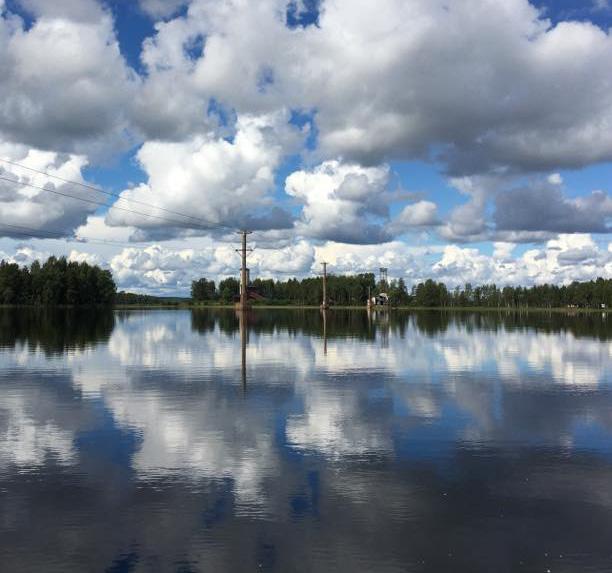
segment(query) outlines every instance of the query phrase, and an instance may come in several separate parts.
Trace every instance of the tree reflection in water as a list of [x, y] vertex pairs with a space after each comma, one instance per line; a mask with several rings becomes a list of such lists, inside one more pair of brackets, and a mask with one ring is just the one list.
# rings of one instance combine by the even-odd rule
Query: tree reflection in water
[[71, 311], [1, 314], [0, 363], [0, 555], [6, 571], [253, 571], [435, 571], [474, 572], [526, 570], [605, 571], [609, 564], [609, 532], [612, 528], [612, 505], [608, 493], [612, 472], [612, 350], [608, 320], [599, 315], [387, 312], [298, 310], [237, 312], [211, 309], [76, 314]]

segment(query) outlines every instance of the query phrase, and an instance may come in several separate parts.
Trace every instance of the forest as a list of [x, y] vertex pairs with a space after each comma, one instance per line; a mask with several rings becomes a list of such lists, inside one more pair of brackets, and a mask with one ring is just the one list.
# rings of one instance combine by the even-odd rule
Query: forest
[[116, 286], [110, 271], [82, 262], [70, 262], [64, 257], [51, 257], [42, 264], [36, 260], [28, 267], [0, 260], [0, 304], [19, 305], [69, 305], [73, 306], [111, 304], [115, 301]]
[[[566, 285], [543, 284], [529, 287], [513, 286], [498, 287], [494, 284], [475, 286], [468, 284], [450, 290], [444, 283], [429, 279], [408, 289], [403, 279], [392, 280], [388, 283], [377, 282], [374, 273], [351, 275], [329, 275], [327, 281], [327, 292], [331, 304], [342, 306], [354, 306], [365, 305], [369, 293], [387, 292], [391, 306], [438, 308], [462, 308], [475, 307], [498, 308], [559, 308], [566, 307], [593, 308], [612, 307], [612, 280], [600, 278], [592, 281], [576, 282]], [[275, 281], [271, 279], [255, 279], [249, 286], [249, 290], [263, 296], [267, 304], [290, 305], [320, 305], [322, 294], [322, 277], [299, 279], [292, 278], [286, 281]], [[203, 278], [192, 283], [191, 295], [194, 302], [231, 302], [239, 291], [239, 282], [234, 278], [225, 279], [216, 286], [214, 281]]]
[[[498, 308], [561, 308], [565, 307], [594, 308], [612, 307], [612, 279], [599, 279], [562, 285], [543, 284], [529, 287], [488, 285], [474, 286], [470, 284], [450, 289], [443, 283], [429, 279], [408, 289], [402, 278], [380, 283], [372, 272], [354, 275], [328, 275], [327, 290], [330, 303], [339, 306], [364, 306], [369, 294], [388, 293], [391, 306], [430, 308], [462, 308], [475, 307]], [[118, 293], [111, 272], [83, 262], [72, 262], [64, 258], [51, 257], [42, 264], [36, 261], [28, 267], [0, 260], [0, 304], [21, 305], [68, 305], [77, 306], [103, 304], [180, 304], [188, 301], [177, 297], [154, 297], [123, 292]], [[294, 278], [284, 281], [257, 278], [250, 283], [249, 291], [264, 304], [314, 306], [320, 304], [322, 295], [322, 277], [309, 277], [299, 280]], [[233, 303], [239, 292], [239, 281], [232, 276], [216, 283], [212, 280], [202, 278], [192, 282], [191, 297], [195, 303]]]

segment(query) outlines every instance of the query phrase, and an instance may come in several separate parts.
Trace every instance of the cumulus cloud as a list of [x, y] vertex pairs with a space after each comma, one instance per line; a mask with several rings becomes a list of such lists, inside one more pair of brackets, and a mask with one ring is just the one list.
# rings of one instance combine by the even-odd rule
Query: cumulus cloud
[[[449, 245], [445, 248], [441, 259], [433, 265], [432, 271], [434, 276], [450, 285], [459, 285], [469, 281], [475, 284], [488, 283], [526, 285], [548, 283], [568, 283], [575, 280], [589, 280], [598, 276], [612, 279], [612, 258], [610, 253], [595, 243], [589, 234], [566, 234], [547, 242], [543, 248], [526, 250], [520, 257], [512, 258], [510, 246], [499, 243], [492, 258], [474, 248], [463, 248], [456, 245]], [[423, 268], [423, 279], [431, 275]]]
[[439, 231], [442, 238], [446, 240], [465, 242], [485, 239], [489, 232], [489, 227], [487, 223], [485, 209], [488, 201], [504, 183], [505, 177], [486, 176], [454, 178], [449, 181], [452, 186], [463, 195], [468, 197], [468, 201], [455, 208]]
[[[310, 2], [223, 0], [140, 0], [140, 8], [156, 20], [153, 34], [141, 45], [142, 76], [130, 69], [120, 51], [111, 10], [94, 0], [21, 0], [19, 6], [34, 18], [27, 23], [0, 3], [0, 154], [80, 182], [85, 168], [100, 161], [100, 153], [120, 152], [134, 142], [146, 182], [123, 189], [122, 197], [156, 205], [163, 209], [141, 207], [153, 218], [115, 209], [96, 215], [97, 207], [13, 183], [22, 180], [73, 194], [84, 192], [59, 181], [4, 167], [1, 174], [12, 180], [0, 182], [0, 220], [40, 230], [117, 240], [169, 240], [207, 234], [227, 242], [230, 228], [261, 229], [260, 245], [297, 249], [281, 255], [268, 272], [288, 266], [290, 271], [304, 272], [312, 266], [312, 252], [329, 244], [381, 245], [363, 258], [342, 254], [344, 269], [374, 264], [391, 252], [389, 264], [409, 279], [419, 277], [434, 264], [441, 277], [453, 268], [474, 277], [506, 272], [505, 278], [569, 277], [572, 265], [593, 270], [608, 263], [599, 246], [568, 246], [553, 256], [550, 244], [561, 233], [609, 233], [612, 201], [605, 190], [578, 197], [565, 189], [562, 171], [612, 159], [612, 82], [609, 71], [612, 54], [612, 35], [589, 22], [552, 22], [526, 0], [468, 0], [451, 6], [444, 0], [405, 0]], [[185, 289], [192, 276], [180, 266], [188, 259], [221, 276], [227, 269], [216, 260], [215, 250], [201, 259], [174, 245], [165, 251], [115, 260], [122, 282], [144, 288]], [[447, 214], [445, 202], [422, 195], [401, 197], [402, 205], [389, 209], [400, 197], [389, 190], [396, 161], [431, 160], [449, 177], [448, 185], [466, 199]], [[494, 257], [457, 247], [436, 260], [434, 254], [388, 247], [407, 232], [423, 240], [463, 243], [496, 241]], [[516, 260], [507, 244], [540, 243]], [[134, 268], [150, 274], [138, 280]]]
[[39, 148], [83, 153], [84, 147], [93, 152], [101, 152], [124, 139], [124, 130], [129, 127], [130, 104], [138, 83], [126, 66], [114, 34], [112, 17], [100, 9], [95, 2], [42, 2], [38, 0], [27, 0], [26, 5], [37, 17], [29, 28], [19, 19], [8, 13], [0, 14], [0, 71], [3, 79], [0, 85], [0, 134], [7, 140]]
[[[587, 22], [562, 22], [553, 27], [527, 0], [511, 0], [501, 5], [490, 0], [474, 0], [451, 6], [441, 0], [385, 0], [375, 3], [341, 0], [323, 5], [316, 26], [288, 28], [283, 17], [287, 3], [272, 0], [255, 4], [232, 0], [213, 3], [193, 0], [185, 18], [160, 25], [154, 39], [147, 44], [143, 58], [152, 73], [147, 81], [154, 84], [162, 78], [175, 79], [176, 70], [184, 70], [180, 90], [198, 97], [213, 97], [243, 112], [269, 110], [282, 105], [316, 111], [321, 156], [341, 156], [372, 164], [388, 158], [426, 157], [437, 154], [452, 172], [480, 172], [499, 167], [531, 171], [563, 166], [574, 167], [608, 159], [612, 156], [610, 79], [607, 72], [612, 51], [612, 40], [607, 33]], [[205, 47], [197, 57], [183, 47], [197, 34], [205, 39]]]
[[82, 172], [87, 163], [86, 157], [75, 155], [64, 155], [5, 144], [0, 141], [0, 158], [15, 162], [48, 174], [44, 175], [0, 161], [0, 232], [5, 236], [21, 237], [31, 235], [44, 237], [69, 236], [100, 206], [71, 198], [75, 196], [86, 200], [101, 201], [102, 195], [86, 190], [72, 183], [66, 183], [56, 177], [79, 183], [85, 183]]
[[[192, 281], [203, 276], [217, 281], [228, 276], [238, 277], [240, 265], [240, 259], [232, 244], [211, 244], [197, 248], [172, 248], [156, 244], [142, 248], [126, 248], [112, 258], [110, 266], [114, 276], [120, 288], [155, 292], [178, 293], [185, 294], [189, 292]], [[295, 244], [279, 249], [256, 248], [254, 252], [250, 254], [248, 262], [252, 278], [261, 277], [287, 278], [287, 273], [298, 275], [308, 274], [314, 265], [314, 248], [304, 240]]]
[[398, 216], [394, 220], [392, 226], [395, 232], [399, 233], [411, 230], [415, 228], [424, 227], [432, 227], [440, 224], [438, 216], [438, 208], [436, 204], [430, 201], [422, 200], [405, 206]]
[[138, 0], [143, 11], [154, 18], [166, 18], [176, 13], [178, 9], [188, 3], [188, 0]]
[[54, 0], [52, 3], [45, 0], [18, 0], [19, 5], [36, 18], [64, 18], [76, 21], [92, 22], [104, 16], [104, 13], [100, 4], [94, 0]]
[[28, 245], [20, 245], [11, 253], [5, 253], [0, 250], [0, 259], [11, 263], [15, 263], [21, 266], [28, 266], [35, 261], [43, 261], [50, 256], [50, 252], [37, 250]]
[[576, 280], [589, 280], [598, 276], [612, 279], [612, 246], [603, 246], [595, 242], [589, 234], [565, 234], [548, 241], [540, 248], [534, 248], [515, 254], [517, 248], [514, 243], [495, 242], [492, 255], [483, 253], [477, 248], [452, 244], [429, 246], [410, 246], [400, 240], [378, 245], [346, 245], [330, 242], [316, 247], [315, 260], [325, 260], [330, 262], [329, 271], [336, 274], [370, 272], [377, 274], [379, 267], [389, 268], [389, 279], [403, 278], [409, 286], [430, 278], [441, 281], [452, 287], [470, 282], [474, 284], [495, 283], [499, 285], [526, 285], [547, 283], [566, 283]]
[[315, 248], [307, 241], [301, 239], [297, 244], [282, 248], [264, 249], [260, 249], [256, 248], [249, 258], [249, 265], [252, 271], [261, 275], [279, 277], [280, 274], [282, 281], [287, 279], [281, 275], [289, 273], [295, 273], [298, 275], [306, 274], [315, 266]]
[[496, 198], [494, 220], [498, 229], [504, 231], [547, 231], [565, 233], [607, 233], [610, 229], [608, 220], [612, 215], [612, 199], [603, 191], [595, 191], [591, 195], [573, 200], [567, 199], [558, 187], [525, 187], [499, 193]]
[[388, 268], [390, 277], [411, 276], [417, 266], [417, 259], [430, 255], [440, 250], [438, 247], [428, 248], [411, 247], [403, 242], [397, 240], [377, 245], [343, 245], [331, 241], [316, 247], [316, 259], [328, 261], [330, 265], [330, 272], [339, 274], [348, 273], [354, 274], [368, 272], [378, 273], [380, 267]]
[[292, 222], [289, 214], [274, 204], [273, 197], [275, 171], [285, 154], [289, 152], [301, 136], [287, 125], [285, 114], [281, 112], [262, 116], [242, 116], [238, 117], [236, 133], [231, 141], [208, 134], [195, 137], [185, 142], [146, 142], [138, 152], [138, 160], [148, 176], [147, 182], [121, 193], [122, 199], [151, 202], [165, 209], [189, 215], [183, 217], [152, 209], [153, 219], [124, 211], [110, 211], [105, 222], [112, 226], [131, 225], [145, 230], [198, 228], [213, 230], [221, 227], [258, 229], [290, 227]]
[[84, 224], [78, 227], [75, 231], [77, 238], [85, 240], [92, 239], [96, 240], [117, 242], [122, 241], [127, 243], [132, 239], [136, 232], [135, 228], [127, 226], [119, 227], [112, 227], [106, 224], [104, 215], [89, 215]]
[[382, 243], [390, 237], [381, 220], [388, 219], [388, 207], [389, 199], [386, 194], [389, 177], [389, 170], [387, 166], [365, 168], [360, 165], [333, 160], [325, 162], [309, 170], [301, 170], [293, 173], [286, 179], [285, 190], [288, 195], [295, 198], [303, 204], [302, 218], [297, 227], [298, 231], [306, 237], [350, 243]]
[[97, 254], [88, 253], [82, 252], [75, 250], [71, 250], [67, 258], [69, 262], [86, 263], [92, 265], [104, 266], [104, 263]]

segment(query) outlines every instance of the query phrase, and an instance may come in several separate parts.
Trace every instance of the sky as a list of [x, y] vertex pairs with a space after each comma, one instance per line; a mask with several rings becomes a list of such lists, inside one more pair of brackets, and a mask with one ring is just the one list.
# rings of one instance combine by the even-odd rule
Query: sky
[[612, 199], [609, 193], [612, 165], [612, 4], [603, 0], [454, 0], [258, 0], [0, 0], [0, 258], [26, 264], [53, 254], [110, 267], [120, 289], [157, 294], [187, 294], [192, 280], [204, 276], [217, 280], [239, 273], [238, 229], [251, 229], [250, 276], [281, 279], [319, 274], [323, 260], [334, 273], [377, 272], [381, 266], [410, 285], [430, 277], [453, 287], [467, 282], [526, 285], [612, 277]]

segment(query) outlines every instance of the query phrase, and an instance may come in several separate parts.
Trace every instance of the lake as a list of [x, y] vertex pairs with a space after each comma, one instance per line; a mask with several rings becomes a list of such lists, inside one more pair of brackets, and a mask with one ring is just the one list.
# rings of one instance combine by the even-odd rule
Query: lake
[[501, 572], [612, 572], [612, 318], [601, 315], [405, 312], [255, 310], [243, 316], [231, 310], [161, 310], [103, 311], [0, 309], [0, 570], [10, 572], [252, 571]]

